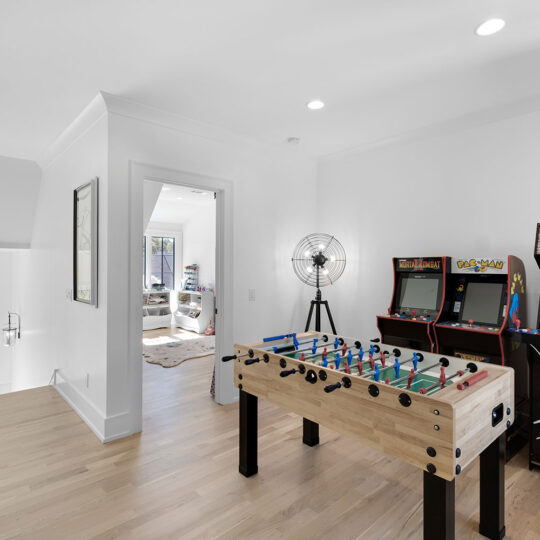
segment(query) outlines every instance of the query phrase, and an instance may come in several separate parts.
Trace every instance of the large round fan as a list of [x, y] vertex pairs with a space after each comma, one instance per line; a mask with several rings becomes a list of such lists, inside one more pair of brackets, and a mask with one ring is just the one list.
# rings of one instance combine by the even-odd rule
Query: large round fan
[[324, 233], [314, 233], [303, 238], [296, 247], [292, 259], [293, 269], [300, 280], [307, 284], [318, 288], [332, 284], [339, 278], [345, 269], [346, 261], [346, 257], [344, 249], [340, 242], [334, 236]]

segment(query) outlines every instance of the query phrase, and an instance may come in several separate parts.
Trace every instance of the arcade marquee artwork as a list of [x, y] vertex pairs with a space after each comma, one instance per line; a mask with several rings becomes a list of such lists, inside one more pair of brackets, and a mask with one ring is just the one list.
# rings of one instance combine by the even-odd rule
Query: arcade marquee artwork
[[485, 272], [489, 270], [500, 271], [504, 271], [505, 261], [500, 259], [478, 258], [471, 258], [469, 259], [457, 259], [456, 264], [458, 269], [473, 272]]

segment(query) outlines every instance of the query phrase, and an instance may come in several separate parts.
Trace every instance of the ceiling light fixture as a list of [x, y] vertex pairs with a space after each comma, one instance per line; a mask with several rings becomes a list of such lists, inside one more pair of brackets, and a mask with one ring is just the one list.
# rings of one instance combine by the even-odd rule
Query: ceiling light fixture
[[172, 189], [169, 187], [163, 186], [162, 189], [162, 191], [169, 191]]
[[183, 197], [176, 197], [177, 200], [183, 200]]
[[313, 110], [319, 110], [325, 107], [325, 103], [320, 100], [316, 99], [307, 103], [307, 105], [308, 109]]
[[483, 37], [492, 35], [498, 32], [504, 28], [506, 24], [504, 20], [497, 18], [487, 20], [481, 24], [476, 28], [475, 32], [478, 36]]

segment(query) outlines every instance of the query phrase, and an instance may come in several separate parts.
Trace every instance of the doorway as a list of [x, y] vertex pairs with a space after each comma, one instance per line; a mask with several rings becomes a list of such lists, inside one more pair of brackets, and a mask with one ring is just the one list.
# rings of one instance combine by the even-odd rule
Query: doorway
[[[148, 364], [165, 368], [176, 368], [185, 362], [213, 356], [215, 352], [215, 302], [216, 194], [212, 191], [149, 180], [144, 180], [143, 225], [144, 230], [142, 259], [143, 265], [143, 357]], [[215, 393], [214, 377], [208, 382], [212, 398]], [[154, 367], [166, 379], [172, 372]], [[148, 372], [150, 368], [145, 365], [143, 371]]]
[[[134, 416], [142, 430], [142, 362], [136, 361], [142, 357], [141, 335], [143, 330], [141, 312], [143, 308], [143, 286], [146, 263], [141, 263], [141, 239], [145, 236], [144, 225], [145, 215], [144, 194], [145, 182], [164, 185], [176, 189], [200, 190], [215, 194], [215, 260], [214, 267], [215, 285], [215, 306], [214, 321], [216, 333], [215, 346], [215, 401], [220, 404], [230, 403], [238, 399], [238, 393], [233, 384], [233, 366], [217, 361], [232, 350], [233, 342], [233, 331], [232, 316], [233, 310], [232, 279], [233, 275], [232, 242], [232, 182], [227, 180], [137, 163], [131, 163], [130, 186], [130, 268], [129, 291], [130, 300], [129, 311], [129, 353], [131, 361], [130, 379], [131, 399]], [[166, 236], [156, 234], [156, 238], [171, 238]], [[166, 264], [165, 272], [170, 280], [167, 272], [170, 264]], [[182, 261], [182, 267], [187, 265], [188, 261]], [[175, 265], [179, 260], [175, 255]], [[183, 275], [182, 287], [186, 279]]]

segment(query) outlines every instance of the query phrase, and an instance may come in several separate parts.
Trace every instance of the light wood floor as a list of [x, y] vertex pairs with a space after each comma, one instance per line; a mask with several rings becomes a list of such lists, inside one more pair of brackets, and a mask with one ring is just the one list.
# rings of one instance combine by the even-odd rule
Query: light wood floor
[[[389, 539], [422, 537], [422, 472], [370, 449], [321, 427], [321, 446], [311, 449], [301, 443], [301, 419], [264, 402], [260, 403], [259, 474], [247, 480], [237, 472], [237, 405], [217, 406], [208, 395], [213, 358], [205, 357], [169, 370], [144, 363], [145, 433], [103, 446], [51, 387], [0, 396], [0, 538], [65, 539], [101, 538], [174, 539], [207, 538], [276, 538]], [[515, 540], [540, 539], [540, 473], [527, 471], [524, 451], [507, 466], [507, 536]], [[478, 465], [477, 461], [457, 478], [457, 539], [481, 538], [477, 533], [478, 507]]]

